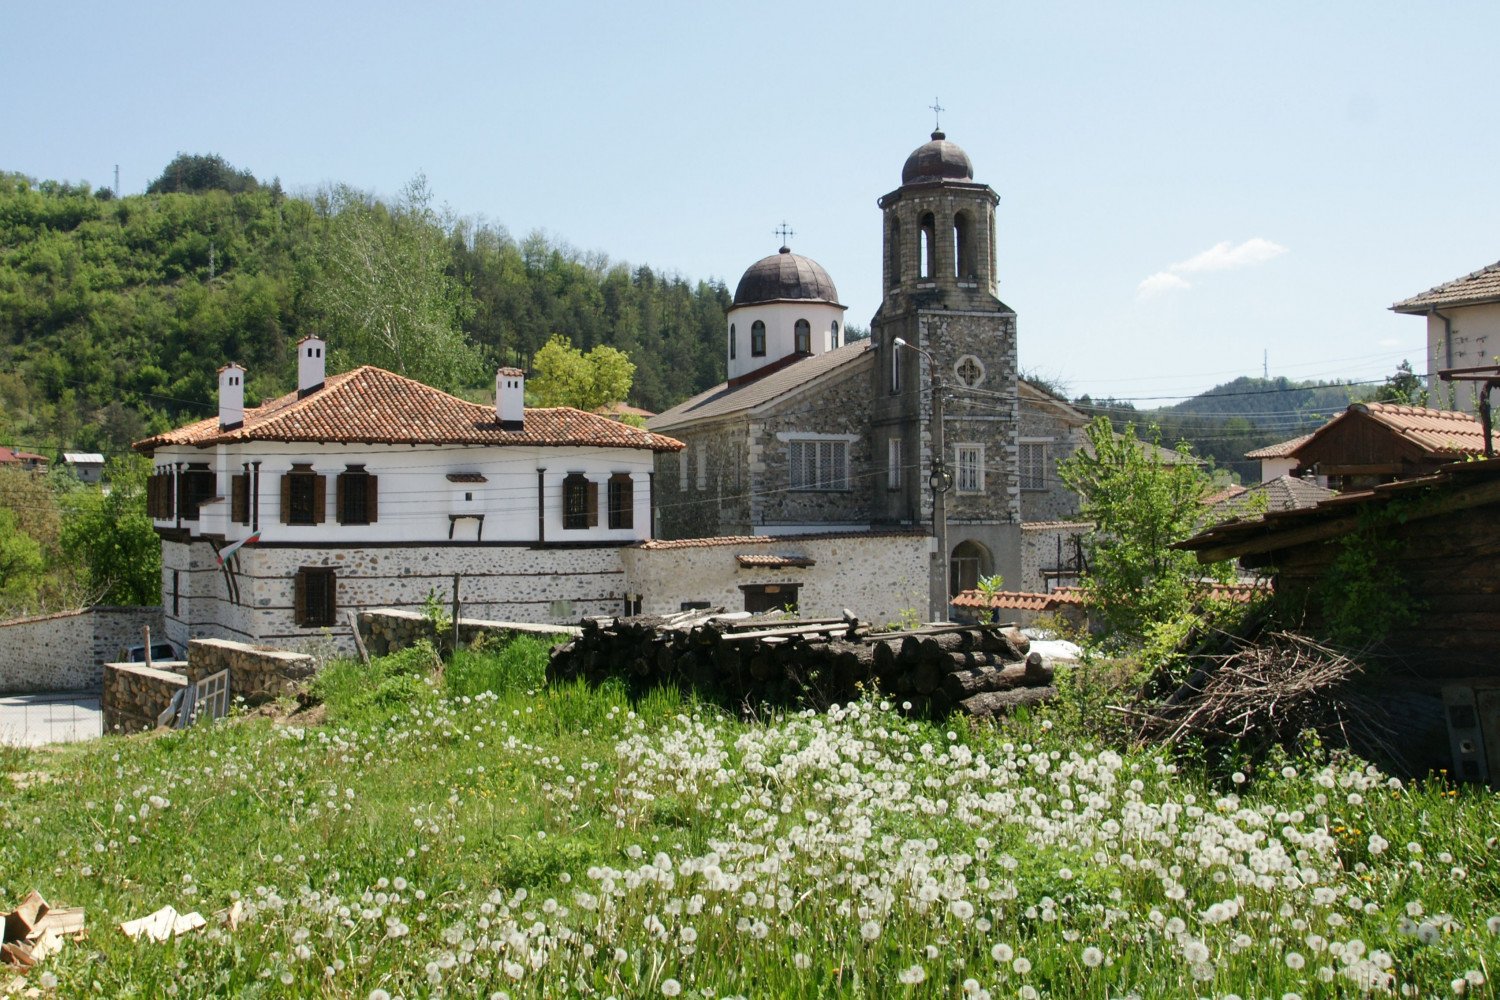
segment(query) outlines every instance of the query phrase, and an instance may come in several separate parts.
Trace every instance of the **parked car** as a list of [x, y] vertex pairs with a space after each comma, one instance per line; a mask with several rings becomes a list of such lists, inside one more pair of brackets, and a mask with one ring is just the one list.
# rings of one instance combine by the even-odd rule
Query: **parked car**
[[[181, 659], [175, 648], [169, 642], [152, 642], [150, 655], [151, 661], [173, 661]], [[146, 662], [146, 645], [140, 644], [128, 648], [125, 657], [126, 662]]]

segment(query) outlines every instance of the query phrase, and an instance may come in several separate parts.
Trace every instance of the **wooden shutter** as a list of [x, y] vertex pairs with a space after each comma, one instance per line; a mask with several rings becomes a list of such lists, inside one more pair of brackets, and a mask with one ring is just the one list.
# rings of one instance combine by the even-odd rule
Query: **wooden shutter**
[[247, 524], [249, 519], [249, 498], [248, 494], [249, 480], [248, 475], [242, 474], [231, 475], [231, 520], [236, 523]]
[[280, 521], [284, 524], [291, 524], [291, 519], [292, 474], [286, 473], [280, 477]]
[[366, 503], [367, 519], [369, 523], [374, 523], [378, 520], [377, 497], [377, 489], [378, 477], [369, 474], [366, 478]]
[[314, 476], [313, 483], [313, 524], [323, 523], [326, 519], [326, 476]]
[[294, 578], [294, 621], [298, 626], [306, 624], [307, 618], [307, 599], [308, 573], [303, 570], [297, 573]]
[[599, 497], [598, 482], [588, 481], [586, 488], [586, 502], [588, 519], [587, 523], [588, 527], [597, 527], [599, 520]]
[[334, 570], [330, 569], [321, 574], [320, 582], [323, 588], [324, 600], [324, 619], [320, 624], [331, 625], [337, 622], [336, 581], [336, 574]]
[[347, 474], [339, 474], [336, 478], [335, 516], [337, 523], [344, 524], [345, 514], [345, 489]]

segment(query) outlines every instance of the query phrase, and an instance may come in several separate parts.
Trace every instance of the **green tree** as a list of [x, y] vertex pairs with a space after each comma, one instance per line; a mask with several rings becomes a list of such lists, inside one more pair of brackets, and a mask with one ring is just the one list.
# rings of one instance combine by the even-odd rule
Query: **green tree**
[[109, 461], [106, 472], [109, 490], [93, 487], [76, 489], [64, 498], [65, 513], [62, 528], [62, 546], [65, 554], [84, 566], [92, 599], [118, 605], [155, 605], [161, 600], [161, 571], [160, 544], [146, 509], [146, 481], [151, 467], [145, 458], [134, 456]]
[[1393, 374], [1387, 377], [1384, 384], [1376, 389], [1372, 397], [1374, 401], [1389, 402], [1410, 406], [1425, 407], [1429, 398], [1427, 388], [1421, 378], [1415, 375], [1409, 361], [1404, 359]]
[[7, 617], [29, 610], [34, 603], [42, 583], [46, 563], [41, 546], [29, 535], [22, 530], [14, 513], [0, 507], [0, 615]]
[[199, 155], [180, 153], [166, 167], [161, 176], [151, 182], [147, 189], [147, 194], [178, 193], [198, 193], [211, 190], [225, 191], [233, 194], [256, 190], [260, 184], [249, 170], [237, 170], [218, 154]]
[[341, 368], [370, 363], [451, 392], [479, 383], [485, 370], [480, 353], [467, 339], [462, 328], [473, 308], [473, 300], [448, 272], [452, 262], [445, 221], [434, 208], [425, 177], [418, 175], [404, 189], [398, 202], [388, 207], [344, 186], [329, 195], [332, 212], [323, 246], [319, 280], [312, 286], [313, 299], [336, 362]]
[[536, 405], [545, 407], [568, 406], [591, 412], [610, 403], [623, 401], [629, 393], [636, 367], [623, 352], [605, 345], [598, 345], [585, 354], [560, 335], [554, 335], [532, 358], [533, 377], [528, 381], [528, 388]]
[[[1159, 433], [1146, 442], [1139, 439], [1132, 424], [1116, 435], [1107, 417], [1098, 417], [1086, 428], [1088, 444], [1058, 465], [1062, 482], [1080, 495], [1082, 514], [1096, 526], [1087, 543], [1089, 569], [1082, 583], [1091, 611], [1103, 623], [1110, 645], [1125, 646], [1142, 641], [1153, 624], [1168, 621], [1188, 611], [1204, 590], [1204, 575], [1227, 580], [1230, 569], [1228, 563], [1202, 568], [1193, 554], [1169, 547], [1195, 532], [1211, 482], [1207, 473], [1196, 464], [1167, 464], [1161, 460]], [[1191, 451], [1188, 444], [1179, 442], [1177, 451]]]

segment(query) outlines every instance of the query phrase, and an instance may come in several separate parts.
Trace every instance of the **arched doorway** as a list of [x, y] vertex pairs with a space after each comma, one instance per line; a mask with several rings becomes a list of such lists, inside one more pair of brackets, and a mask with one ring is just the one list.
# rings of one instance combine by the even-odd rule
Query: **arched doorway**
[[971, 540], [965, 540], [952, 549], [950, 557], [950, 597], [975, 588], [979, 580], [993, 574], [993, 559], [988, 549], [979, 543]]

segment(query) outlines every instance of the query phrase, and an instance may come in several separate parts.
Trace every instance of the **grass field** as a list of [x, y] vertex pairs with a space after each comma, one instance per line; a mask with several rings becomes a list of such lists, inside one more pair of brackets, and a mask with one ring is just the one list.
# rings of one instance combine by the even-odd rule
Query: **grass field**
[[[770, 714], [748, 723], [665, 690], [631, 703], [619, 689], [544, 684], [544, 645], [522, 641], [498, 654], [465, 656], [437, 677], [423, 652], [329, 668], [318, 681], [328, 714], [318, 725], [249, 717], [187, 731], [0, 755], [0, 908], [36, 887], [54, 903], [86, 906], [92, 933], [32, 973], [29, 984], [66, 997], [1095, 997], [1494, 996], [1500, 942], [1500, 796], [1434, 781], [1404, 785], [1352, 760], [1290, 760], [1217, 778], [1149, 751], [1093, 744], [1064, 708], [992, 728], [910, 722], [878, 697], [821, 714]], [[130, 942], [112, 925], [168, 904], [210, 916], [238, 899], [244, 920], [157, 945]]]

